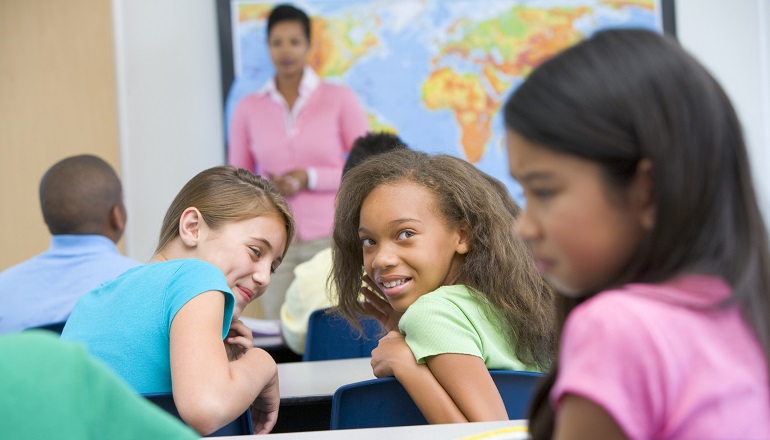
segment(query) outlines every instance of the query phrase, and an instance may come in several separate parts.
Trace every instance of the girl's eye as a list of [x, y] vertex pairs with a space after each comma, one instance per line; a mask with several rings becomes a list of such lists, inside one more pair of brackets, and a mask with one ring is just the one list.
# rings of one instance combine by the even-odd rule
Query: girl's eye
[[398, 235], [398, 239], [407, 239], [412, 237], [416, 234], [412, 231], [408, 230], [403, 230], [405, 231], [401, 231]]
[[373, 240], [371, 239], [365, 238], [361, 239], [361, 240], [363, 247], [367, 247], [372, 246], [375, 244]]
[[250, 247], [250, 249], [254, 254], [256, 257], [260, 257], [261, 255], [261, 251], [259, 248], [255, 247]]
[[526, 197], [530, 197], [541, 200], [545, 200], [550, 198], [557, 192], [553, 189], [539, 188], [535, 188], [531, 189], [525, 192], [530, 193]]

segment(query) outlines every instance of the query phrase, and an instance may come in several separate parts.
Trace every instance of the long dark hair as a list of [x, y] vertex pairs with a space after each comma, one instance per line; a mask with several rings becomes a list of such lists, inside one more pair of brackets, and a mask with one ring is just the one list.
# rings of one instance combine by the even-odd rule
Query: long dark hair
[[[656, 216], [655, 226], [615, 284], [634, 282], [660, 283], [685, 273], [703, 273], [723, 277], [734, 290], [728, 303], [737, 305], [753, 329], [766, 354], [770, 358], [770, 261], [767, 232], [756, 201], [746, 149], [739, 121], [727, 96], [712, 76], [673, 40], [649, 31], [635, 30], [602, 31], [544, 63], [520, 86], [505, 105], [505, 122], [508, 129], [553, 151], [577, 156], [596, 163], [602, 168], [609, 186], [617, 188], [629, 182], [642, 158], [651, 160]], [[553, 426], [553, 411], [547, 398], [559, 369], [555, 364], [532, 406], [530, 431], [534, 438], [551, 438]], [[560, 326], [579, 301], [560, 298], [557, 304]]]
[[353, 324], [357, 324], [357, 316], [365, 313], [358, 299], [361, 282], [363, 255], [361, 241], [358, 234], [361, 206], [369, 193], [380, 185], [404, 182], [411, 182], [427, 188], [436, 198], [440, 212], [450, 226], [467, 225], [469, 229], [469, 252], [463, 256], [460, 269], [460, 280], [480, 293], [479, 301], [494, 309], [494, 322], [500, 322], [500, 330], [509, 340], [518, 359], [527, 366], [548, 368], [555, 352], [556, 334], [552, 309], [553, 291], [538, 273], [526, 243], [511, 234], [519, 208], [511, 198], [503, 184], [480, 171], [466, 161], [447, 155], [428, 156], [424, 153], [402, 149], [378, 155], [351, 169], [344, 177], [338, 195], [338, 204], [335, 215], [332, 246], [333, 266], [331, 278], [339, 295], [338, 311]]

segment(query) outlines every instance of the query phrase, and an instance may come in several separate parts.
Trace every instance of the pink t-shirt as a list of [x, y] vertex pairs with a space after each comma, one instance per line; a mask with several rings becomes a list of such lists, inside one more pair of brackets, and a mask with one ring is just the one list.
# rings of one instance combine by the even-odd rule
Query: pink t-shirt
[[563, 332], [558, 378], [550, 396], [557, 412], [560, 401], [565, 394], [580, 395], [605, 409], [630, 439], [770, 439], [770, 389], [767, 360], [753, 332], [736, 308], [717, 308], [732, 292], [721, 278], [691, 275], [662, 285], [630, 284], [619, 290], [602, 292], [574, 309], [568, 318]]

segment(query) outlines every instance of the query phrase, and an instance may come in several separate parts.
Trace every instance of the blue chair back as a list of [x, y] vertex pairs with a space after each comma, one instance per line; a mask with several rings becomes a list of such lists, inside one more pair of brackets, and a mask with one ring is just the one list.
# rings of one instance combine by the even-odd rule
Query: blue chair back
[[[209, 437], [247, 435], [253, 435], [253, 427], [250, 408], [236, 419], [209, 435]], [[160, 393], [156, 394], [145, 394], [143, 396], [158, 406], [179, 419], [183, 421], [178, 412], [171, 393]]]
[[[428, 424], [426, 420], [416, 405], [401, 384], [394, 377], [389, 377], [360, 382], [340, 387], [333, 396], [330, 429], [350, 429], [418, 425]], [[510, 420], [526, 418], [528, 408], [534, 393], [536, 383], [542, 375], [537, 373], [514, 371], [491, 370], [490, 373], [503, 399]]]
[[534, 396], [538, 382], [543, 375], [540, 373], [518, 371], [492, 370], [490, 373], [500, 393], [510, 420], [526, 419], [532, 399]]
[[381, 331], [381, 326], [377, 321], [371, 318], [364, 318], [360, 321], [364, 332], [364, 337], [360, 336], [356, 330], [341, 316], [334, 314], [328, 313], [329, 308], [313, 311], [308, 320], [308, 329], [305, 348], [302, 359], [304, 361], [311, 361], [341, 359], [365, 357], [370, 357], [373, 349], [377, 347]]

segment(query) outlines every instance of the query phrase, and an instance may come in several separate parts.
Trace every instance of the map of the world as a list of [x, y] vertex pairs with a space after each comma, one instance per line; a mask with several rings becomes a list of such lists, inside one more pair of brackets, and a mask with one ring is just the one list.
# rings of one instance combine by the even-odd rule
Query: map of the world
[[[500, 110], [506, 99], [537, 65], [563, 49], [604, 28], [636, 27], [662, 31], [659, 0], [298, 0], [292, 3], [307, 12], [312, 18], [312, 49], [307, 62], [326, 80], [345, 84], [353, 89], [368, 115], [372, 129], [396, 132], [411, 148], [431, 153], [445, 153], [464, 158], [505, 183], [517, 201], [522, 202], [520, 188], [508, 175], [504, 131]], [[259, 89], [274, 72], [266, 44], [266, 17], [277, 2], [231, 1], [235, 80], [225, 102], [225, 122], [229, 124], [229, 117], [240, 98]]]

